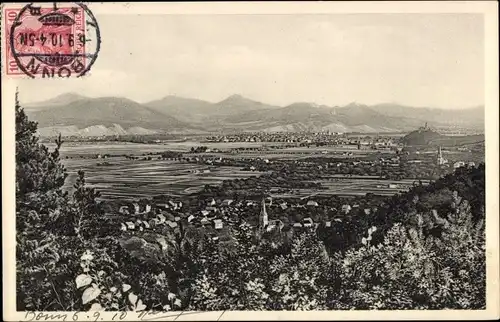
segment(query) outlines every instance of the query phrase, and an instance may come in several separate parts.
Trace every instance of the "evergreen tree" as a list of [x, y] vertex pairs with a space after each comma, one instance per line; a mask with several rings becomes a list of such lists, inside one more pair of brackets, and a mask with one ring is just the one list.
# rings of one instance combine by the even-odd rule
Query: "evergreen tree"
[[60, 162], [59, 150], [62, 143], [61, 136], [55, 141], [56, 147], [52, 152], [44, 145], [39, 143], [39, 139], [37, 135], [37, 123], [29, 120], [24, 110], [20, 105], [16, 92], [15, 110], [16, 128], [16, 196], [20, 206], [29, 206], [34, 194], [42, 194], [54, 191], [58, 191], [64, 184], [65, 179], [67, 175], [64, 167]]

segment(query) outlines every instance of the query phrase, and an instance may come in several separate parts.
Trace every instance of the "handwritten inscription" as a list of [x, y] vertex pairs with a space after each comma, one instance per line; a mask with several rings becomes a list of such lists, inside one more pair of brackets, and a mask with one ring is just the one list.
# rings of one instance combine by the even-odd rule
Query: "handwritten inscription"
[[[101, 316], [101, 312], [93, 311], [95, 312], [75, 312], [70, 314], [62, 313], [55, 313], [37, 312], [30, 311], [26, 312], [24, 321], [88, 321], [105, 321], [104, 317]], [[125, 319], [127, 316], [127, 312], [117, 312], [115, 313], [109, 312], [106, 318], [107, 321], [119, 321]]]
[[[128, 312], [124, 311], [118, 312], [91, 311], [87, 312], [80, 311], [72, 313], [54, 313], [30, 311], [26, 312], [23, 321], [95, 321], [93, 322], [102, 321], [121, 321], [129, 317], [129, 320], [142, 321], [159, 321], [168, 318], [173, 318], [174, 321], [184, 315], [202, 314], [206, 312], [175, 312], [155, 311]], [[217, 319], [218, 322], [226, 312], [224, 310]]]

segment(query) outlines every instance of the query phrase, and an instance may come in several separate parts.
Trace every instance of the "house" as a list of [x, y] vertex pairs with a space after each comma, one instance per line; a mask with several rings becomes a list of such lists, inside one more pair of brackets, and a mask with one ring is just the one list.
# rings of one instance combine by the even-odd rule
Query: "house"
[[334, 221], [337, 222], [342, 223], [342, 220], [339, 218], [335, 218]]
[[146, 221], [143, 221], [143, 224], [146, 229], [149, 229], [150, 228], [150, 224]]
[[135, 227], [134, 223], [130, 222], [126, 222], [125, 224], [126, 224], [128, 229], [133, 229], [131, 230], [135, 229]]
[[135, 213], [139, 213], [140, 211], [140, 207], [138, 203], [133, 203], [134, 211]]
[[222, 229], [223, 227], [223, 223], [221, 219], [216, 219], [212, 222], [214, 222], [214, 228], [217, 229]]
[[453, 166], [455, 169], [458, 168], [465, 166], [465, 162], [461, 161], [457, 161], [459, 162], [455, 162], [453, 165]]
[[298, 228], [302, 227], [302, 224], [300, 223], [294, 223], [293, 226], [294, 228]]
[[399, 185], [393, 183], [389, 183], [391, 184], [388, 184], [388, 188], [393, 189], [395, 189], [399, 187]]
[[365, 208], [364, 211], [365, 214], [368, 215], [371, 213], [371, 209], [369, 208]]
[[124, 214], [129, 214], [129, 210], [128, 206], [121, 206], [119, 209], [119, 213]]
[[177, 222], [181, 220], [181, 217], [177, 216], [175, 216], [174, 219], [175, 222]]
[[253, 166], [251, 166], [250, 169], [250, 171], [254, 171], [257, 169]]
[[307, 202], [307, 206], [312, 206], [317, 207], [318, 205], [318, 203], [316, 201], [310, 200]]
[[272, 231], [270, 230], [278, 229], [280, 232], [284, 227], [285, 226], [284, 224], [281, 220], [277, 219], [273, 220], [270, 220], [266, 228], [267, 231]]
[[160, 208], [169, 209], [169, 208], [168, 204], [160, 203], [155, 205], [158, 207], [156, 208]]
[[308, 217], [303, 219], [304, 225], [304, 227], [311, 227], [313, 226], [313, 222], [312, 218]]
[[280, 206], [282, 210], [286, 210], [288, 207], [286, 203], [281, 203]]
[[202, 225], [206, 225], [210, 224], [210, 221], [206, 218], [202, 218], [200, 222]]
[[205, 210], [210, 211], [216, 212], [219, 210], [215, 207], [213, 206], [209, 206], [205, 208]]
[[216, 201], [212, 198], [212, 199], [209, 203], [210, 206], [215, 206], [216, 205]]
[[473, 162], [468, 162], [468, 166], [471, 167], [475, 167], [475, 163]]
[[127, 230], [127, 226], [123, 223], [121, 223], [121, 227], [120, 230], [125, 231]]
[[165, 222], [166, 221], [166, 217], [162, 214], [160, 214], [156, 217], [158, 217], [159, 221], [160, 224]]
[[210, 212], [206, 210], [202, 210], [201, 213], [203, 216], [207, 216], [211, 213]]
[[351, 211], [352, 207], [348, 204], [344, 204], [346, 205], [343, 205], [341, 209], [342, 209], [342, 213], [343, 211], [346, 215], [347, 214]]
[[326, 227], [331, 227], [331, 223], [332, 225], [331, 221], [326, 221], [325, 224]]
[[224, 206], [228, 206], [232, 204], [233, 202], [233, 200], [229, 199], [225, 199], [224, 201], [223, 199], [222, 205]]
[[151, 205], [147, 204], [145, 208], [145, 212], [147, 213], [151, 211]]

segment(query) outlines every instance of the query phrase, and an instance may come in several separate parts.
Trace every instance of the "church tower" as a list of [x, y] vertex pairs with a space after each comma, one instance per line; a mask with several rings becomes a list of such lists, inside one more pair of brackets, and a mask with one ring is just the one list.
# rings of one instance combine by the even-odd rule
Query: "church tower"
[[260, 230], [264, 230], [267, 227], [268, 223], [268, 215], [266, 209], [266, 203], [264, 198], [262, 201], [262, 205], [260, 214], [259, 219], [259, 228]]
[[438, 165], [442, 165], [447, 163], [447, 162], [446, 158], [445, 160], [442, 154], [441, 146], [438, 147], [437, 159], [437, 163]]

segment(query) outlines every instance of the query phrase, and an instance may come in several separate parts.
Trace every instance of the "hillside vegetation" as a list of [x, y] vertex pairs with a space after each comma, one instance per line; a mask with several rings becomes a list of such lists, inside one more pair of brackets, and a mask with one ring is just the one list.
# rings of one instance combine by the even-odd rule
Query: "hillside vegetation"
[[427, 128], [421, 128], [411, 132], [406, 135], [401, 139], [404, 144], [408, 146], [457, 146], [468, 145], [477, 143], [484, 142], [484, 134], [475, 135], [459, 136], [449, 136], [443, 135], [434, 130]]

